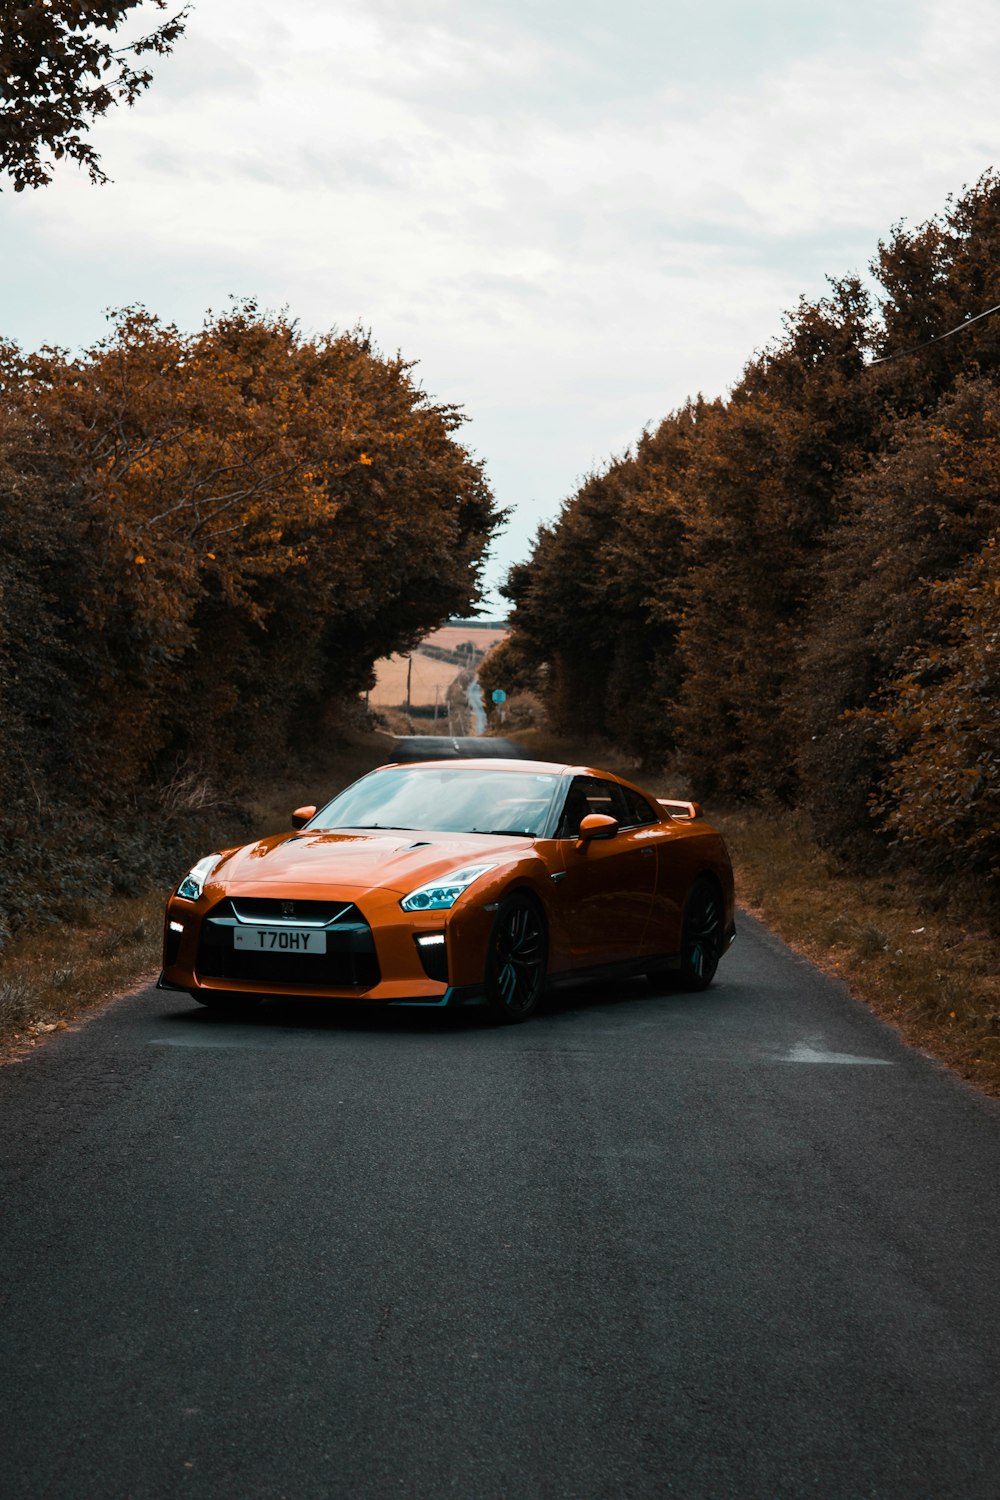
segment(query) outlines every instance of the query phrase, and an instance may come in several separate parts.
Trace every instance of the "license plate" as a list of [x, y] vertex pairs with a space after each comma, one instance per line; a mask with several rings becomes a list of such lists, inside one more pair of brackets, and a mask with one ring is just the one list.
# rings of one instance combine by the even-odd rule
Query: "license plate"
[[264, 927], [237, 927], [232, 930], [235, 949], [302, 955], [324, 954], [326, 950], [326, 935], [323, 931], [291, 927], [270, 928]]

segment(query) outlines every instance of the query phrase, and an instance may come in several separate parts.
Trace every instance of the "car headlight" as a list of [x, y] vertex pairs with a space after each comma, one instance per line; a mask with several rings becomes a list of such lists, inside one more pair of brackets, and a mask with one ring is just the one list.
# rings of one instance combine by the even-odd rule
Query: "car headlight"
[[420, 886], [406, 896], [400, 903], [404, 911], [440, 910], [452, 907], [462, 893], [480, 876], [495, 866], [491, 864], [478, 864], [464, 867], [446, 876]]
[[200, 897], [207, 879], [221, 858], [220, 854], [213, 854], [200, 860], [182, 880], [177, 888], [176, 895], [186, 900], [197, 901]]

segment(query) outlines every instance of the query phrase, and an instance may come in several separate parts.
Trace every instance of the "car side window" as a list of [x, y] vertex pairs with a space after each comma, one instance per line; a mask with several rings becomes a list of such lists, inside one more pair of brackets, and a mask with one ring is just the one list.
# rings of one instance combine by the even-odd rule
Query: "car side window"
[[628, 828], [645, 826], [660, 821], [658, 816], [646, 800], [639, 793], [628, 787], [621, 787], [621, 791], [627, 808], [627, 818], [621, 825]]
[[620, 824], [627, 823], [628, 811], [621, 786], [595, 777], [575, 777], [571, 783], [556, 834], [556, 838], [574, 838], [578, 836], [580, 824], [583, 818], [591, 814], [598, 813], [616, 818]]

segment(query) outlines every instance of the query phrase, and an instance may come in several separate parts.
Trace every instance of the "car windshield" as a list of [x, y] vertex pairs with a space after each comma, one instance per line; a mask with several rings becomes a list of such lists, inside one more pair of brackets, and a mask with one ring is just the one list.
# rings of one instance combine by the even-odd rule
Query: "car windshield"
[[551, 774], [451, 767], [422, 768], [409, 766], [379, 770], [352, 785], [316, 814], [307, 827], [311, 829], [391, 829], [541, 836], [561, 777]]

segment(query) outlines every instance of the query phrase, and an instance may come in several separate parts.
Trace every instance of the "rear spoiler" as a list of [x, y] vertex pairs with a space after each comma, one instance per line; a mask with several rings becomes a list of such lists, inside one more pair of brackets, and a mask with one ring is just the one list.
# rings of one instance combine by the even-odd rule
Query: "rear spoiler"
[[704, 817], [702, 806], [698, 802], [667, 799], [657, 799], [659, 807], [667, 812], [670, 817], [681, 819], [694, 820]]

